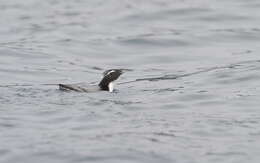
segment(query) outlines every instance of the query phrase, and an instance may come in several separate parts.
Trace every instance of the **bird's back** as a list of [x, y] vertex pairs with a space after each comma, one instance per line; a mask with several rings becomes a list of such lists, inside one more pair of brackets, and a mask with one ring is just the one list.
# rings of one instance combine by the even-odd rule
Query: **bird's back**
[[96, 85], [90, 85], [86, 83], [79, 83], [75, 84], [59, 84], [59, 89], [65, 91], [69, 91], [84, 92], [93, 92], [100, 91], [100, 87]]

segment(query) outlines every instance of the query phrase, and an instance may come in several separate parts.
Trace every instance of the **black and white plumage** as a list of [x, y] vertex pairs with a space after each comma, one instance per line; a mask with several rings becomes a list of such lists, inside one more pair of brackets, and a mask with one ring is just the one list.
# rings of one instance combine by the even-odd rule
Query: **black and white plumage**
[[107, 70], [103, 73], [103, 77], [102, 79], [98, 85], [90, 85], [85, 83], [73, 84], [59, 84], [59, 88], [60, 90], [69, 91], [86, 92], [94, 92], [102, 90], [106, 91], [113, 92], [114, 89], [113, 82], [118, 79], [121, 74], [123, 73], [122, 69], [109, 69], [111, 70]]

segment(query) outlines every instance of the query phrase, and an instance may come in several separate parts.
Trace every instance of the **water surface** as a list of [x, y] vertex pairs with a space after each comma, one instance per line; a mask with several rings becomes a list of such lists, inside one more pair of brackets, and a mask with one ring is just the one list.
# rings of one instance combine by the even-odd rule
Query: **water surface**
[[[127, 162], [131, 163], [172, 162], [188, 163], [193, 162], [258, 163], [260, 159], [260, 113], [259, 109], [260, 89], [260, 45], [260, 3], [256, 0], [245, 1], [239, 0], [222, 1], [210, 0], [168, 0], [156, 1], [146, 0], [118, 1], [114, 0], [102, 1], [77, 0], [71, 1], [47, 0], [22, 0], [1, 1], [0, 8], [0, 77], [0, 163], [40, 162], [61, 163], [94, 162]], [[110, 68], [122, 68], [129, 69], [120, 79], [115, 93], [103, 92], [89, 93], [69, 93], [59, 91], [56, 86], [46, 84], [84, 82], [98, 82], [103, 71]]]

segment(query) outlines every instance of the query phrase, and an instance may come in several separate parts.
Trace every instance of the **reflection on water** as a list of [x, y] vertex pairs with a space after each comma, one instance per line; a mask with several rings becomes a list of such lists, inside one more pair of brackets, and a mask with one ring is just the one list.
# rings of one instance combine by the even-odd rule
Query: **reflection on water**
[[[119, 3], [115, 0], [103, 1], [83, 1], [29, 0], [25, 1], [12, 0], [3, 2], [0, 6], [1, 17], [0, 22], [0, 114], [0, 162], [56, 162], [159, 162], [258, 162], [260, 148], [259, 139], [260, 134], [259, 99], [260, 60], [259, 55], [260, 28], [259, 15], [260, 2], [256, 1], [245, 1], [233, 0], [225, 2], [205, 0], [192, 1], [188, 0], [164, 0], [159, 2], [144, 0], [123, 1]], [[61, 92], [55, 84], [80, 82], [99, 83], [103, 71], [111, 68], [124, 68], [128, 71], [119, 78], [114, 94], [104, 91], [92, 93]]]

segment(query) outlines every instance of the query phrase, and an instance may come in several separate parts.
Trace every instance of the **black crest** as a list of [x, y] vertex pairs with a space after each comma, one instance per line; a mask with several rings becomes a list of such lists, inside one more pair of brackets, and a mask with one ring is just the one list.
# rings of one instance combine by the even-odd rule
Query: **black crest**
[[103, 90], [109, 90], [108, 86], [110, 82], [112, 82], [118, 79], [119, 77], [123, 72], [122, 70], [118, 69], [109, 69], [111, 70], [106, 70], [103, 74], [104, 76], [100, 83], [99, 82], [99, 87]]

